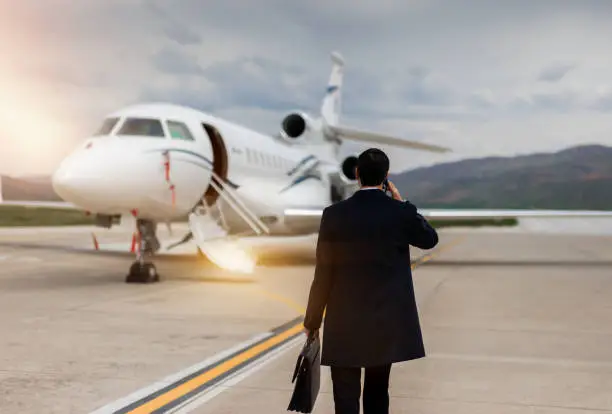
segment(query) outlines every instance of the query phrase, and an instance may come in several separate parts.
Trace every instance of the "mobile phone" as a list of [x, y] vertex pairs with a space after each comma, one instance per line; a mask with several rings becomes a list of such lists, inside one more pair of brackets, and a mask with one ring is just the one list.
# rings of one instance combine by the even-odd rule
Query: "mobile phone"
[[384, 192], [388, 195], [390, 195], [390, 190], [388, 184], [388, 179], [384, 179], [382, 186], [383, 192]]

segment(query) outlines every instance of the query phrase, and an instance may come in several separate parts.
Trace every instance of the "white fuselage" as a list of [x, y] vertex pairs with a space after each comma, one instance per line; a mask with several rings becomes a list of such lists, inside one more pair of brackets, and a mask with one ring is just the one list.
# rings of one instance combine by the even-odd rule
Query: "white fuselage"
[[[140, 218], [158, 222], [170, 221], [187, 215], [202, 198], [211, 185], [212, 170], [225, 178], [226, 183], [256, 216], [277, 218], [269, 224], [271, 232], [284, 234], [294, 232], [285, 223], [282, 216], [284, 209], [306, 207], [323, 208], [331, 203], [329, 176], [321, 172], [321, 167], [338, 168], [332, 144], [324, 142], [308, 144], [292, 145], [190, 108], [166, 104], [146, 104], [125, 108], [109, 115], [101, 132], [88, 139], [62, 162], [53, 177], [54, 188], [62, 198], [92, 213], [107, 215], [135, 214]], [[215, 200], [231, 230], [248, 229], [248, 224], [220, 197]], [[318, 220], [313, 220], [312, 232], [317, 230]]]
[[[53, 176], [54, 190], [68, 203], [100, 216], [100, 225], [109, 226], [115, 216], [134, 215], [141, 220], [138, 232], [149, 234], [148, 226], [153, 223], [173, 221], [188, 216], [193, 238], [200, 239], [199, 248], [210, 234], [247, 234], [251, 232], [273, 234], [304, 234], [318, 231], [323, 208], [346, 197], [356, 188], [356, 156], [350, 156], [341, 161], [337, 158], [339, 147], [344, 140], [439, 153], [449, 152], [447, 148], [352, 127], [340, 123], [344, 60], [339, 53], [331, 54], [332, 66], [328, 83], [317, 118], [301, 112], [293, 112], [283, 118], [279, 137], [265, 135], [197, 110], [172, 104], [157, 103], [134, 105], [109, 114], [98, 132], [88, 139], [63, 161]], [[545, 216], [609, 216], [610, 212], [502, 211], [450, 211], [430, 210], [422, 213], [427, 217], [442, 220]], [[203, 199], [211, 208], [203, 214], [199, 210], [189, 215]]]

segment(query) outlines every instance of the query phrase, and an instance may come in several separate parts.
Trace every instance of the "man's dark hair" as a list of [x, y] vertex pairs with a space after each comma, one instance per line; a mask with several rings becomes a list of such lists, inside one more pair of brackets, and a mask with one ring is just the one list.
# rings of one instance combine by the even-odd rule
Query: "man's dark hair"
[[390, 164], [389, 159], [383, 151], [377, 148], [370, 148], [361, 153], [358, 158], [357, 167], [360, 181], [362, 186], [377, 186], [382, 184], [388, 173]]

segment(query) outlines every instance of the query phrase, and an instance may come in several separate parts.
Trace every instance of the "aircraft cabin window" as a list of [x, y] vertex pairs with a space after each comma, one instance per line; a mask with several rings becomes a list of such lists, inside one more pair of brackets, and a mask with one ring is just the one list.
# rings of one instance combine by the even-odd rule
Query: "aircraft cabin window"
[[94, 135], [95, 136], [104, 136], [109, 135], [117, 123], [119, 119], [120, 118], [108, 118], [103, 121], [103, 122], [99, 129], [98, 129]]
[[167, 121], [168, 130], [172, 139], [178, 139], [194, 141], [194, 139], [189, 130], [187, 126], [183, 123], [175, 121]]
[[144, 136], [160, 138], [165, 138], [165, 134], [160, 120], [147, 118], [127, 118], [116, 135], [140, 136]]

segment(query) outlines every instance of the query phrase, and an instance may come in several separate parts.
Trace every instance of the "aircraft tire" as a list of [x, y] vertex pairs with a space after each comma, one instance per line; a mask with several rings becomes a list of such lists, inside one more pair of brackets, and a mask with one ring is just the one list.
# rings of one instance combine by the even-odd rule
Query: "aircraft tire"
[[159, 274], [154, 264], [152, 263], [146, 263], [142, 264], [136, 260], [130, 267], [129, 273], [126, 277], [125, 282], [128, 283], [150, 283], [159, 282], [160, 280]]

